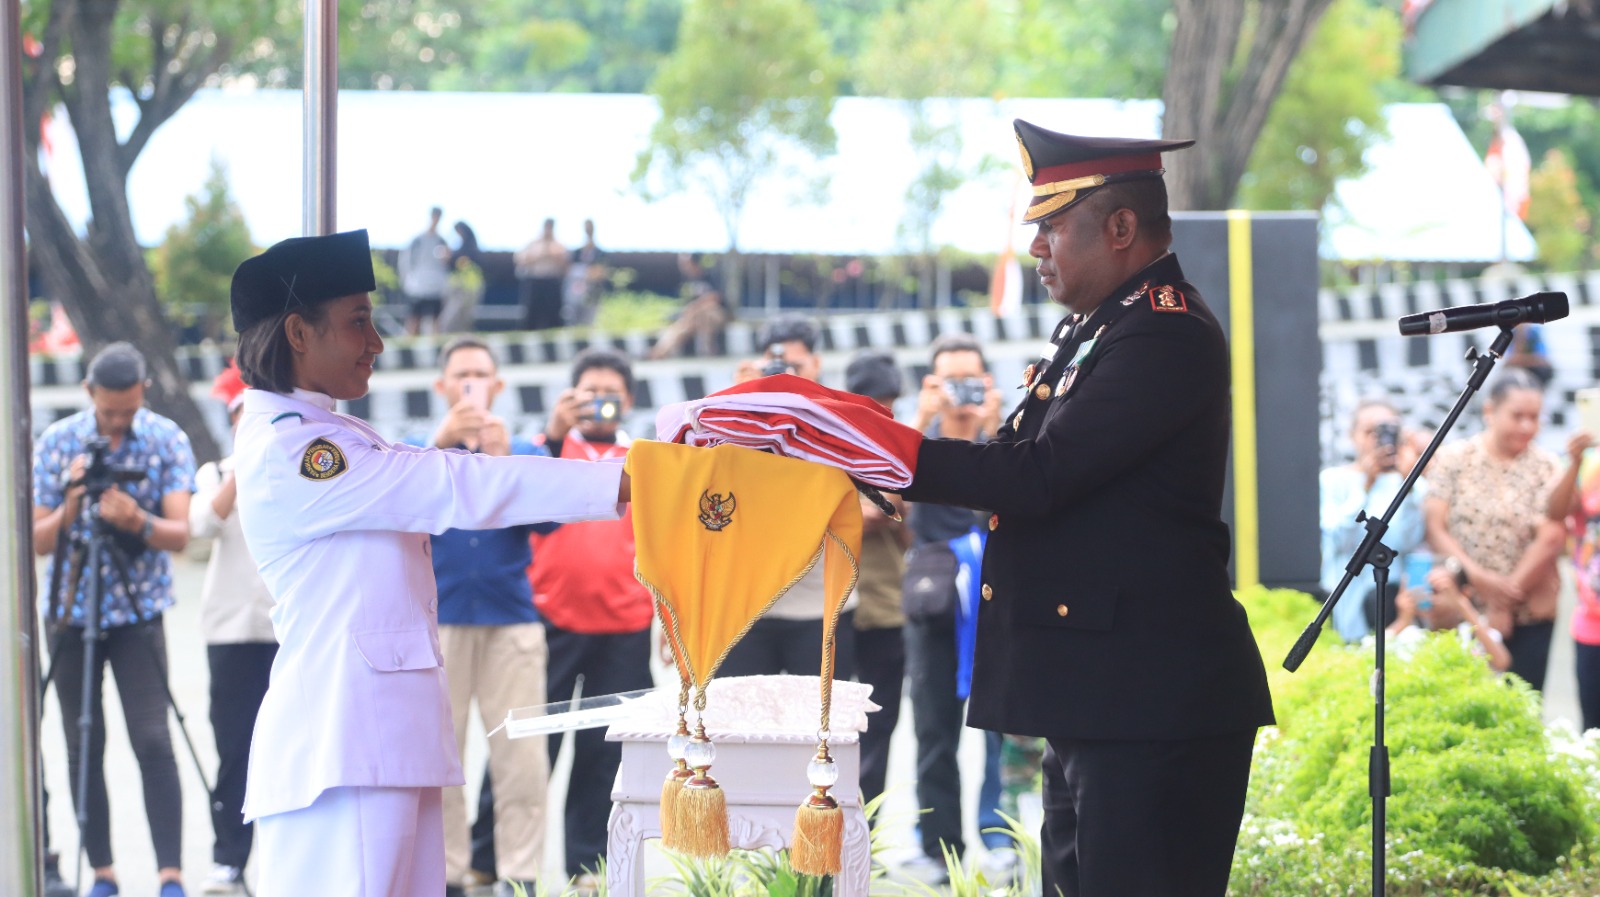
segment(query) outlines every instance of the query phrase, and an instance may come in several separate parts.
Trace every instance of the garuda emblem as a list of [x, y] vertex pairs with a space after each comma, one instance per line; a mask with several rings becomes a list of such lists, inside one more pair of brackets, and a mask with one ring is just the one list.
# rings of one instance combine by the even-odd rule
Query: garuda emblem
[[715, 532], [720, 531], [730, 524], [736, 507], [736, 498], [731, 492], [725, 496], [704, 491], [699, 500], [699, 521], [707, 530]]

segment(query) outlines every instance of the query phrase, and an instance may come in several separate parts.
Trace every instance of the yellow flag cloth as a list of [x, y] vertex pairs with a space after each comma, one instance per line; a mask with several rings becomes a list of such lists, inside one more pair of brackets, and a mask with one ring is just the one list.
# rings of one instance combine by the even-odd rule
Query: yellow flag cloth
[[630, 474], [636, 547], [636, 575], [661, 605], [684, 679], [704, 688], [729, 650], [765, 610], [822, 559], [826, 597], [823, 647], [824, 699], [831, 684], [834, 627], [841, 607], [855, 585], [862, 530], [860, 505], [848, 476], [838, 469], [731, 445], [704, 448], [639, 440], [631, 446], [625, 466]]

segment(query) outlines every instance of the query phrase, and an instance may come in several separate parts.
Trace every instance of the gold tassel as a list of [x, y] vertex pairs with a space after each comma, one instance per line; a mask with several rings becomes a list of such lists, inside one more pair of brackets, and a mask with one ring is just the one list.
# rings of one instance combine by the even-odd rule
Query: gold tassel
[[676, 822], [677, 801], [682, 792], [685, 781], [693, 774], [680, 759], [677, 766], [668, 773], [663, 782], [659, 807], [659, 816], [662, 846], [669, 849], [678, 850]]
[[715, 749], [705, 732], [704, 723], [701, 718], [697, 722], [696, 731], [685, 750], [687, 765], [693, 769], [693, 774], [684, 784], [674, 803], [673, 831], [678, 850], [691, 856], [706, 857], [726, 856], [730, 849], [729, 823], [725, 795], [720, 786], [710, 775], [708, 771], [714, 759]]
[[823, 729], [815, 757], [808, 764], [807, 777], [814, 790], [797, 810], [790, 848], [790, 866], [796, 873], [812, 875], [836, 875], [842, 867], [843, 815], [837, 800], [827, 791], [838, 779], [838, 769], [828, 750], [826, 729]]
[[820, 787], [797, 809], [790, 850], [790, 865], [795, 873], [810, 875], [837, 875], [842, 867], [843, 814], [839, 804]]
[[677, 731], [668, 739], [667, 750], [674, 761], [674, 765], [665, 778], [662, 786], [659, 805], [659, 817], [662, 846], [671, 849], [678, 849], [676, 834], [676, 802], [685, 781], [693, 775], [684, 758], [684, 751], [690, 737], [685, 718], [685, 707], [680, 703]]
[[725, 857], [730, 851], [729, 823], [725, 795], [719, 785], [704, 773], [696, 775], [685, 783], [675, 801], [676, 818], [674, 824], [675, 839], [679, 852], [698, 857]]

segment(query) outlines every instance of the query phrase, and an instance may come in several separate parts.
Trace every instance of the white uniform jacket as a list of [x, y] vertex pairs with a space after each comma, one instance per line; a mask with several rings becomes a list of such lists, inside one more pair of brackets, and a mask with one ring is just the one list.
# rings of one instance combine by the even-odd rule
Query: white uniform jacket
[[253, 738], [245, 807], [246, 820], [308, 807], [324, 789], [339, 786], [425, 787], [463, 784], [437, 636], [437, 599], [428, 536], [450, 528], [483, 529], [545, 521], [562, 522], [616, 518], [621, 465], [524, 456], [497, 457], [392, 444], [356, 418], [334, 412], [331, 397], [302, 390], [286, 395], [248, 389], [236, 439], [238, 511], [248, 547], [274, 598], [273, 627], [280, 644]]

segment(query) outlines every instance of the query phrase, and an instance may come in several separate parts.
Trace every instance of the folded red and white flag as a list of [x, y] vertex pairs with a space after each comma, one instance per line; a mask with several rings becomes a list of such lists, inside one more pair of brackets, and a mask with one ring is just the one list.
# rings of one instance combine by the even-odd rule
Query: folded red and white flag
[[922, 436], [916, 430], [895, 421], [889, 412], [872, 399], [831, 389], [787, 373], [750, 380], [697, 400], [666, 405], [657, 413], [657, 433], [660, 440], [698, 446], [733, 444], [838, 467], [865, 484], [900, 492], [911, 483]]

